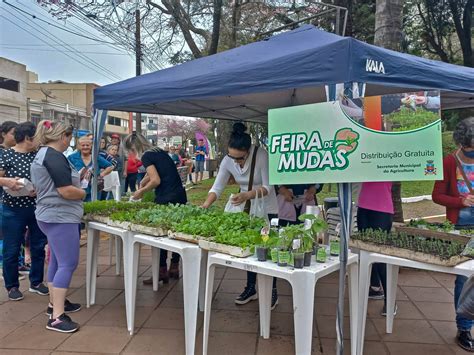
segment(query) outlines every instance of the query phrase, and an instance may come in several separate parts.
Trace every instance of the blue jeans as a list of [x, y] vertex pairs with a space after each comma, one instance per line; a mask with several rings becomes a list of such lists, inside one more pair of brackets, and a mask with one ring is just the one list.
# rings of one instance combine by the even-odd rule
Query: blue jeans
[[[458, 275], [455, 280], [454, 299], [455, 309], [457, 309], [459, 301], [460, 296], [464, 285], [468, 278], [465, 276]], [[456, 322], [458, 330], [463, 331], [470, 331], [472, 327], [473, 323], [473, 320], [472, 320], [456, 315]]]
[[3, 222], [3, 233], [4, 237], [3, 250], [3, 273], [6, 290], [10, 290], [13, 287], [19, 287], [18, 272], [18, 261], [21, 249], [21, 245], [25, 238], [25, 232], [27, 226], [30, 233], [31, 267], [29, 277], [31, 286], [36, 286], [43, 282], [44, 274], [45, 253], [44, 248], [47, 243], [47, 239], [43, 232], [39, 229], [34, 212], [36, 207], [16, 207], [14, 208], [4, 205], [2, 218]]

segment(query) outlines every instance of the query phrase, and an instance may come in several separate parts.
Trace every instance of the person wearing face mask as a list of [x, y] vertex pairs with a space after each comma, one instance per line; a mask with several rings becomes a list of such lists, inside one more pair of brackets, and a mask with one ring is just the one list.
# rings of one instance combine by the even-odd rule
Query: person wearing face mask
[[[49, 294], [48, 288], [43, 284], [46, 237], [38, 226], [35, 214], [36, 201], [34, 190], [29, 195], [13, 196], [6, 192], [4, 194], [4, 209], [2, 214], [4, 242], [3, 249], [3, 276], [9, 299], [13, 301], [23, 300], [23, 293], [19, 290], [18, 261], [27, 226], [30, 234], [31, 266], [29, 275], [30, 283], [29, 291], [44, 296]], [[33, 139], [36, 128], [32, 122], [24, 122], [17, 126], [14, 133], [16, 144], [13, 148], [5, 150], [0, 159], [0, 177], [31, 179], [30, 167], [36, 155], [36, 145]]]
[[[270, 220], [277, 217], [278, 213], [278, 205], [274, 187], [269, 185], [269, 178], [268, 155], [267, 151], [262, 148], [251, 144], [251, 137], [246, 131], [246, 126], [239, 122], [234, 124], [228, 145], [228, 153], [222, 161], [215, 181], [202, 208], [209, 208], [218, 198], [224, 190], [231, 176], [240, 187], [240, 192], [233, 197], [231, 201], [234, 205], [241, 205], [256, 198], [257, 193], [263, 197], [266, 211]], [[256, 288], [256, 273], [251, 272], [247, 272], [247, 284], [244, 290], [235, 300], [236, 304], [242, 305], [258, 298]], [[278, 303], [278, 298], [276, 286], [276, 277], [273, 282], [271, 309], [274, 309]], [[251, 177], [251, 162], [255, 158], [255, 166], [253, 176], [252, 190], [248, 191], [249, 187], [249, 181]]]
[[50, 301], [46, 312], [50, 317], [45, 328], [58, 332], [67, 333], [75, 332], [80, 326], [65, 314], [76, 312], [81, 309], [81, 305], [67, 301], [66, 296], [72, 276], [79, 262], [80, 246], [80, 224], [83, 213], [83, 203], [86, 193], [80, 186], [80, 175], [62, 153], [67, 149], [72, 138], [73, 127], [60, 122], [45, 120], [39, 123], [35, 137], [35, 141], [41, 145], [31, 166], [31, 177], [37, 193], [37, 205], [35, 213], [40, 229], [46, 234], [50, 250], [50, 259], [47, 278], [50, 295]]
[[[459, 147], [456, 151], [445, 157], [443, 163], [444, 179], [436, 181], [433, 189], [432, 198], [435, 203], [445, 206], [447, 218], [451, 223], [469, 228], [474, 228], [474, 117], [470, 117], [465, 119], [458, 123], [453, 133], [453, 137], [454, 141]], [[456, 323], [458, 330], [456, 341], [461, 348], [470, 352], [474, 352], [474, 341], [471, 336], [471, 329], [474, 321], [456, 315]], [[455, 308], [457, 308], [462, 289], [468, 277], [458, 275], [455, 280], [454, 299]]]

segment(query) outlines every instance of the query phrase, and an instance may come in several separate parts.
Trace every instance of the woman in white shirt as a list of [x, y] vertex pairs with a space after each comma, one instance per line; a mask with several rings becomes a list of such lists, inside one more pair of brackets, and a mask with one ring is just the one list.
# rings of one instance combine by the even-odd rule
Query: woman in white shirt
[[[268, 152], [262, 148], [257, 147], [251, 144], [251, 138], [249, 134], [245, 133], [246, 129], [245, 125], [241, 123], [235, 123], [230, 138], [228, 145], [228, 154], [222, 161], [215, 181], [202, 208], [209, 208], [219, 197], [228, 183], [231, 175], [240, 187], [240, 192], [232, 197], [231, 202], [236, 205], [241, 205], [255, 198], [258, 191], [259, 196], [264, 196], [264, 201], [265, 209], [270, 218], [275, 218], [278, 213], [278, 206], [274, 187], [269, 185]], [[258, 298], [255, 286], [256, 284], [256, 274], [251, 272], [247, 272], [247, 285], [241, 295], [238, 296], [235, 301], [236, 304], [245, 304]], [[248, 187], [250, 178], [251, 164], [255, 149], [257, 149], [252, 189], [248, 192]], [[273, 280], [272, 304], [272, 310], [278, 303], [278, 299], [276, 287], [276, 279]]]

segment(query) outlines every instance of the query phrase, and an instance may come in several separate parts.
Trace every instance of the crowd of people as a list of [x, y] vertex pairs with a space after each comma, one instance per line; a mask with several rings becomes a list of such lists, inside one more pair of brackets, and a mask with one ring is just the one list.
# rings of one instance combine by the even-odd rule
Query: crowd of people
[[[63, 332], [75, 332], [80, 326], [66, 314], [80, 311], [81, 305], [66, 300], [67, 291], [79, 258], [79, 246], [83, 201], [91, 200], [92, 154], [92, 136], [81, 137], [77, 143], [77, 150], [65, 156], [73, 136], [73, 128], [63, 123], [44, 120], [36, 126], [30, 122], [19, 123], [5, 122], [0, 128], [0, 186], [5, 189], [0, 206], [3, 244], [3, 277], [9, 299], [16, 302], [24, 298], [19, 288], [19, 260], [25, 236], [29, 235], [29, 252], [31, 260], [29, 292], [44, 296], [49, 295], [47, 329]], [[167, 150], [152, 146], [144, 136], [132, 132], [121, 145], [120, 136], [101, 139], [98, 161], [100, 179], [116, 170], [126, 189], [130, 188], [132, 199], [141, 200], [147, 191], [154, 191], [156, 204], [187, 204], [187, 196], [177, 166], [187, 167], [189, 176], [195, 170], [195, 183], [202, 182], [205, 158], [208, 153], [203, 140], [199, 140], [195, 152], [195, 163], [181, 147], [171, 147]], [[299, 223], [298, 216], [305, 212], [305, 207], [317, 205], [317, 194], [323, 186], [317, 184], [270, 186], [269, 181], [268, 152], [254, 144], [243, 123], [235, 123], [229, 141], [227, 155], [223, 158], [215, 181], [202, 207], [209, 208], [220, 196], [229, 182], [236, 183], [241, 190], [228, 201], [248, 213], [257, 196], [262, 199], [266, 216], [269, 220], [279, 217], [280, 226]], [[474, 225], [474, 118], [468, 118], [459, 123], [454, 133], [454, 140], [460, 148], [444, 159], [444, 180], [435, 182], [433, 201], [447, 207], [447, 219], [458, 225]], [[357, 221], [359, 230], [371, 228], [390, 231], [392, 227], [393, 207], [390, 182], [367, 182], [362, 184], [358, 199]], [[369, 298], [385, 299], [386, 279], [386, 268], [384, 264], [375, 264], [372, 269]], [[168, 283], [170, 278], [179, 278], [179, 254], [172, 253], [169, 270], [167, 266], [168, 251], [161, 250], [159, 280]], [[458, 328], [457, 342], [465, 350], [474, 351], [474, 343], [471, 337], [472, 321], [457, 316], [456, 321]], [[241, 306], [257, 298], [256, 273], [248, 272], [246, 285], [243, 291], [234, 301]], [[455, 282], [454, 302], [456, 307], [466, 278], [458, 275]], [[48, 242], [50, 252], [46, 284], [44, 285], [45, 246]], [[277, 282], [273, 279], [272, 309], [278, 305]], [[100, 193], [99, 198], [110, 198], [108, 193]], [[145, 279], [144, 284], [152, 284], [151, 279]], [[33, 187], [28, 188], [26, 181], [31, 181]], [[382, 315], [388, 312], [384, 303]]]

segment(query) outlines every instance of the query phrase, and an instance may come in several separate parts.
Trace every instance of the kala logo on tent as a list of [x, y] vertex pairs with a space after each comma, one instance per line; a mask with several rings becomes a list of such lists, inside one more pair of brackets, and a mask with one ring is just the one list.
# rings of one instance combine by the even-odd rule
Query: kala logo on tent
[[385, 71], [384, 67], [383, 62], [379, 61], [381, 62], [371, 59], [367, 59], [366, 62], [366, 72], [374, 72], [378, 74], [382, 73], [385, 74]]
[[358, 133], [349, 128], [342, 128], [336, 132], [334, 138], [326, 141], [322, 141], [319, 131], [313, 131], [309, 139], [305, 132], [299, 133], [285, 133], [271, 136], [271, 154], [280, 153], [277, 172], [281, 172], [310, 171], [323, 170], [327, 168], [331, 170], [345, 170], [349, 165], [348, 156], [357, 149], [359, 137]]

